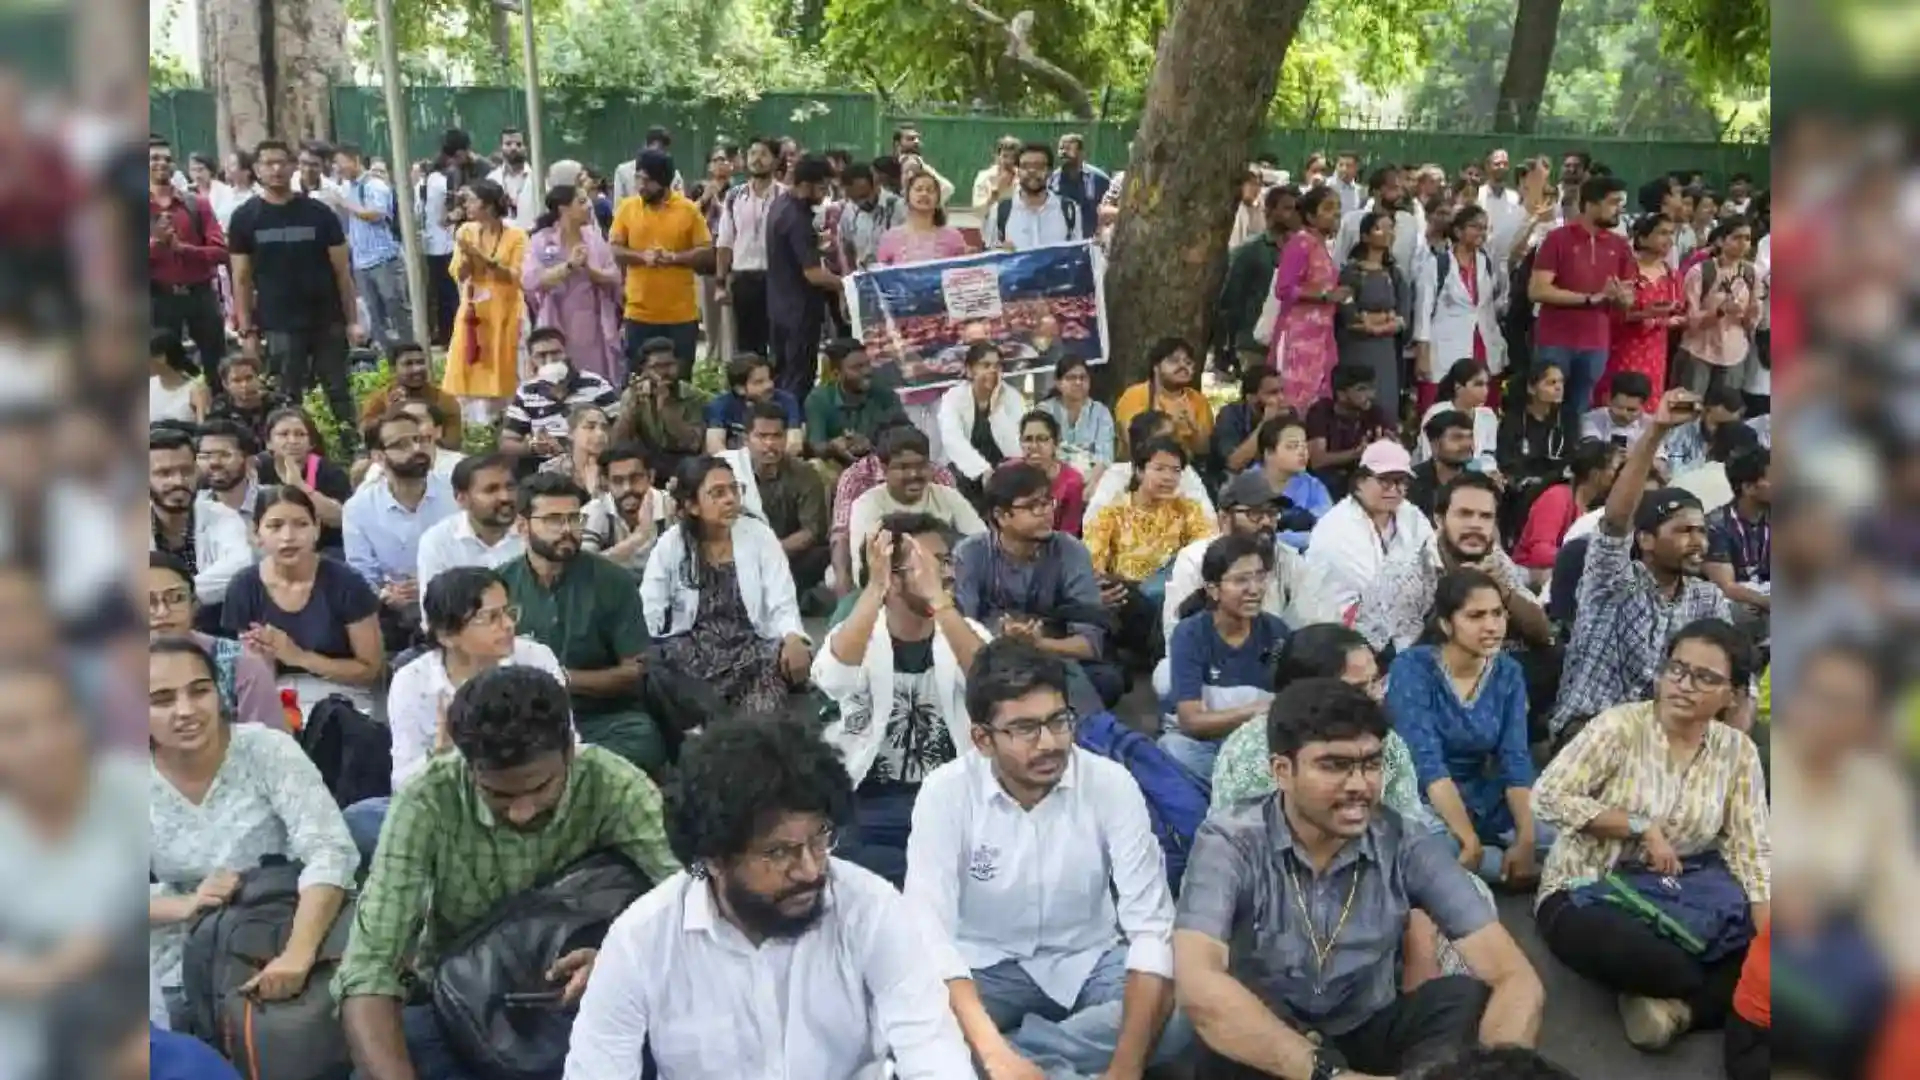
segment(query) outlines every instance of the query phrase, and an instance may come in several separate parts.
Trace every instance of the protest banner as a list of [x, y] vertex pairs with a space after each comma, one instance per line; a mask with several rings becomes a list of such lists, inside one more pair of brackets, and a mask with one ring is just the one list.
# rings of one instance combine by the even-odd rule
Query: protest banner
[[1016, 252], [991, 252], [898, 266], [875, 266], [847, 277], [843, 285], [855, 337], [863, 341], [878, 373], [905, 390], [945, 386], [962, 379], [966, 349], [975, 341], [988, 340], [999, 344], [1006, 376], [1051, 370], [1063, 356], [1076, 356], [1098, 365], [1108, 355], [1101, 252], [1085, 241]]

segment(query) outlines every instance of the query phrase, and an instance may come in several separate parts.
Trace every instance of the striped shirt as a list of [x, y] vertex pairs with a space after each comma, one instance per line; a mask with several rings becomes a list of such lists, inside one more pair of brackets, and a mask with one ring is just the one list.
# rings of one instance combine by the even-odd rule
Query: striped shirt
[[395, 205], [392, 189], [377, 178], [364, 175], [357, 180], [342, 186], [341, 190], [350, 200], [364, 209], [382, 215], [376, 220], [368, 221], [351, 214], [346, 215], [347, 234], [353, 270], [368, 270], [401, 257], [401, 248], [397, 233], [393, 226]]
[[528, 381], [519, 388], [504, 414], [502, 430], [526, 438], [538, 431], [544, 432], [557, 440], [564, 439], [569, 433], [568, 416], [577, 406], [594, 405], [603, 410], [610, 422], [617, 419], [620, 407], [620, 393], [603, 377], [593, 372], [575, 369], [563, 394], [554, 394], [554, 385], [539, 379]]

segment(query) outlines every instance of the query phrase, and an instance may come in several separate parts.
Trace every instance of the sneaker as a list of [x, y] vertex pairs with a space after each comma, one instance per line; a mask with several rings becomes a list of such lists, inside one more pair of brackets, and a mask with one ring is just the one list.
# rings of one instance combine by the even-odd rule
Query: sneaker
[[1689, 1029], [1692, 1022], [1690, 1009], [1684, 1001], [1621, 995], [1617, 1003], [1627, 1040], [1642, 1051], [1662, 1051]]

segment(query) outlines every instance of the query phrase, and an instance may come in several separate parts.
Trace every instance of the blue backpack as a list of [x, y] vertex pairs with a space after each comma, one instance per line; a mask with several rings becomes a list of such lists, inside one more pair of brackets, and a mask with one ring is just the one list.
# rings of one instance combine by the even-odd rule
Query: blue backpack
[[1122, 765], [1133, 777], [1143, 793], [1154, 832], [1163, 848], [1168, 884], [1176, 897], [1197, 830], [1208, 813], [1211, 793], [1209, 780], [1201, 778], [1166, 753], [1152, 739], [1122, 724], [1111, 712], [1104, 711], [1082, 719], [1078, 727], [1077, 742], [1080, 747]]

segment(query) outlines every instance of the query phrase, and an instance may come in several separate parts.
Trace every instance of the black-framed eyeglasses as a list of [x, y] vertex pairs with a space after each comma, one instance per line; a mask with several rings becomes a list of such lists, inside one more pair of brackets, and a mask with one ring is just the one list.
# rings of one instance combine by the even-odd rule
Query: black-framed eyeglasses
[[150, 613], [166, 610], [177, 610], [185, 607], [192, 601], [193, 595], [191, 591], [183, 587], [148, 593], [148, 607]]
[[1077, 728], [1079, 717], [1073, 708], [1066, 708], [1039, 720], [1019, 720], [1000, 726], [991, 726], [990, 730], [997, 734], [1005, 736], [1015, 741], [1031, 745], [1037, 743], [1043, 730], [1057, 736], [1071, 736]]
[[1668, 659], [1661, 669], [1661, 674], [1678, 685], [1689, 686], [1697, 690], [1708, 691], [1718, 690], [1729, 686], [1732, 681], [1730, 677], [1713, 670], [1693, 666], [1677, 659]]

